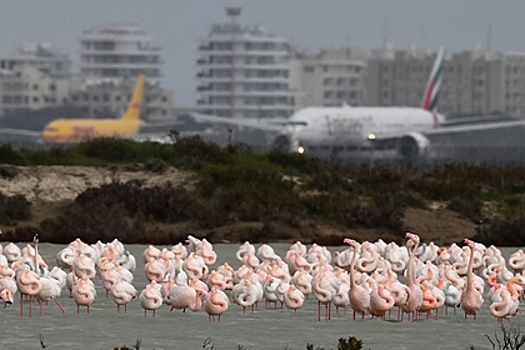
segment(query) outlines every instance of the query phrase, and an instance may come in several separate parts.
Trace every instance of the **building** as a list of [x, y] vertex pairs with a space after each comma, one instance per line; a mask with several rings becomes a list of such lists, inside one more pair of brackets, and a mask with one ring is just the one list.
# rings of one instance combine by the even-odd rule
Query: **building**
[[80, 37], [80, 83], [76, 85], [71, 93], [73, 102], [88, 108], [88, 117], [99, 117], [118, 116], [126, 109], [136, 81], [142, 73], [148, 77], [145, 89], [144, 105], [142, 113], [146, 120], [172, 119], [173, 115], [173, 92], [160, 87], [162, 58], [162, 49], [153, 45], [153, 38], [136, 24], [112, 24], [83, 31]]
[[288, 117], [294, 111], [295, 97], [296, 93], [290, 89], [290, 46], [287, 39], [266, 33], [259, 25], [240, 25], [235, 22], [235, 17], [241, 13], [239, 8], [228, 8], [228, 14], [233, 20], [228, 24], [214, 24], [206, 37], [199, 39], [197, 66], [197, 109], [202, 113], [221, 116], [232, 116], [236, 118], [259, 118]]
[[318, 53], [296, 52], [292, 61], [291, 85], [293, 90], [299, 91], [297, 96], [295, 108], [297, 109], [309, 106], [339, 106], [346, 104], [353, 106], [364, 105], [364, 74], [366, 66], [366, 55], [357, 48], [346, 48], [322, 50]]
[[0, 69], [5, 70], [15, 70], [13, 69], [29, 66], [34, 67], [40, 72], [46, 74], [54, 78], [69, 77], [71, 73], [71, 61], [68, 55], [65, 54], [48, 42], [37, 42], [26, 41], [15, 44], [13, 51], [8, 58], [0, 59]]
[[16, 44], [13, 51], [8, 58], [0, 59], [0, 117], [7, 114], [13, 115], [20, 111], [32, 111], [63, 106], [69, 102], [69, 83], [71, 64], [70, 58], [48, 42], [21, 42]]
[[[525, 53], [508, 52], [504, 53], [489, 52], [478, 47], [474, 49], [452, 54], [444, 63], [444, 70], [437, 109], [449, 119], [477, 115], [504, 115], [519, 119], [525, 118]], [[436, 53], [423, 51], [413, 47], [404, 51], [398, 51], [389, 46], [375, 51], [367, 63], [365, 85], [365, 104], [381, 106], [420, 106], [422, 98], [435, 57]]]
[[370, 58], [367, 62], [365, 84], [365, 105], [370, 106], [408, 106], [417, 107], [421, 106], [423, 96], [436, 56], [436, 52], [428, 52], [412, 47], [407, 50], [401, 51], [394, 50], [391, 45], [387, 45], [379, 50], [374, 50]]
[[[110, 117], [119, 118], [127, 109], [135, 87], [137, 79], [112, 80], [92, 82], [88, 80], [70, 92], [70, 96], [72, 104], [86, 111], [85, 117], [96, 118], [106, 118]], [[171, 119], [173, 113], [173, 103], [171, 95], [169, 91], [161, 89], [158, 84], [151, 84], [148, 80], [145, 85], [142, 112], [143, 119], [150, 121]]]
[[135, 24], [114, 24], [83, 31], [80, 37], [80, 73], [83, 79], [92, 79], [96, 80], [109, 79], [126, 79], [137, 78], [144, 73], [152, 83], [158, 83], [161, 77], [161, 49], [154, 46], [152, 37]]

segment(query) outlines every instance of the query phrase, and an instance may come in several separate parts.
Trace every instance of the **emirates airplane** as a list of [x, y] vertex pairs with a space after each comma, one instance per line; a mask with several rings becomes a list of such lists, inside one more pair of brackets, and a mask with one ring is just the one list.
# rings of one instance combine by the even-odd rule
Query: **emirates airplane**
[[309, 107], [299, 110], [285, 120], [270, 120], [236, 119], [192, 113], [193, 118], [199, 122], [203, 122], [234, 125], [257, 129], [276, 134], [272, 144], [275, 148], [307, 154], [317, 157], [329, 159], [370, 159], [370, 157], [383, 157], [411, 160], [418, 159], [427, 155], [432, 145], [429, 139], [433, 135], [458, 135], [484, 130], [506, 129], [525, 125], [525, 121], [495, 122], [479, 124], [455, 125], [446, 122], [445, 118], [435, 110], [439, 90], [443, 73], [444, 52], [442, 47], [437, 54], [423, 97], [421, 107], [353, 107], [349, 106], [335, 107]]

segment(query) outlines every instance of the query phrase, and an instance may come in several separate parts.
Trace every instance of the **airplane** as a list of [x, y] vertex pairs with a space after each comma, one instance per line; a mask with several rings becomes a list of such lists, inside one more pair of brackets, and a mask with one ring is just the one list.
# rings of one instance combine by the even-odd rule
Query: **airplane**
[[[234, 125], [257, 129], [276, 134], [271, 145], [275, 148], [330, 159], [346, 159], [363, 160], [387, 158], [413, 161], [424, 158], [431, 154], [432, 146], [439, 146], [433, 141], [449, 142], [451, 138], [460, 138], [466, 135], [472, 140], [472, 134], [479, 131], [516, 130], [516, 126], [525, 127], [525, 121], [509, 121], [478, 124], [473, 122], [463, 125], [447, 122], [444, 116], [435, 110], [443, 73], [444, 51], [442, 46], [438, 51], [423, 97], [421, 107], [353, 107], [346, 105], [339, 107], [307, 107], [299, 110], [285, 120], [271, 119], [267, 120], [237, 119], [193, 113], [190, 115], [197, 121], [202, 122]], [[490, 146], [491, 141], [490, 136], [485, 141]]]
[[116, 136], [131, 139], [143, 140], [147, 138], [142, 134], [150, 135], [148, 139], [152, 139], [158, 137], [167, 135], [159, 130], [167, 130], [175, 128], [181, 124], [175, 121], [171, 122], [167, 121], [163, 122], [147, 123], [140, 119], [141, 108], [142, 104], [145, 81], [145, 76], [141, 75], [137, 81], [132, 99], [126, 112], [120, 119], [56, 119], [50, 122], [44, 127], [42, 131], [10, 128], [0, 128], [0, 138], [3, 142], [18, 145], [25, 146], [29, 145], [50, 146], [60, 144], [74, 144], [91, 139], [95, 137], [111, 137]]
[[138, 80], [131, 100], [128, 108], [122, 118], [118, 119], [56, 119], [47, 124], [42, 133], [44, 141], [53, 144], [68, 144], [77, 143], [97, 137], [101, 137], [124, 136], [135, 135], [139, 132], [141, 124], [140, 115], [142, 105], [145, 76], [141, 75]]

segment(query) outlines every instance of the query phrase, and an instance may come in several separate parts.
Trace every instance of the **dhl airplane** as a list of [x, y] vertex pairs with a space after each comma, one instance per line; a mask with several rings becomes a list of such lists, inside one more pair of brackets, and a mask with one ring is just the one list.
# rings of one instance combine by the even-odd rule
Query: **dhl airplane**
[[131, 100], [128, 109], [122, 118], [118, 119], [58, 119], [50, 122], [43, 130], [43, 137], [44, 141], [57, 144], [66, 143], [77, 143], [97, 137], [125, 136], [134, 135], [138, 133], [140, 129], [140, 115], [143, 98], [143, 93], [145, 80], [145, 76], [141, 75], [138, 80]]
[[[525, 128], [525, 121], [493, 122], [481, 124], [453, 125], [447, 122], [444, 116], [436, 112], [435, 108], [443, 72], [443, 48], [439, 49], [426, 88], [420, 108], [410, 107], [352, 107], [347, 105], [340, 107], [309, 107], [299, 110], [284, 120], [267, 120], [237, 119], [192, 113], [193, 118], [199, 122], [226, 124], [258, 129], [275, 134], [272, 143], [273, 147], [293, 152], [297, 152], [328, 159], [366, 159], [380, 156], [382, 152], [386, 157], [412, 160], [427, 156], [430, 152], [433, 139], [453, 136], [459, 138], [468, 134], [470, 141], [480, 130], [486, 138], [487, 131], [510, 130], [518, 126]], [[493, 132], [485, 142], [490, 144], [490, 137], [494, 138]]]
[[[42, 132], [32, 130], [28, 130], [8, 128], [0, 128], [0, 134], [2, 139], [12, 143], [17, 141], [38, 141], [50, 144], [73, 144], [97, 137], [110, 137], [114, 136], [129, 137], [136, 135], [145, 127], [154, 126], [152, 125], [144, 125], [140, 118], [141, 110], [143, 99], [145, 80], [145, 76], [143, 75], [138, 78], [131, 101], [125, 114], [119, 119], [57, 119], [50, 122], [45, 126]], [[176, 125], [176, 123], [171, 123], [167, 124], [160, 124], [155, 126], [163, 126]]]

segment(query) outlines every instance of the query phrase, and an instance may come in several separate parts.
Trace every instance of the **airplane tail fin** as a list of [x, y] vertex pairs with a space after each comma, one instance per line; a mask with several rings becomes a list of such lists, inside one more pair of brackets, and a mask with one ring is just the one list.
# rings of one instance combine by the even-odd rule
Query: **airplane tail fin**
[[426, 110], [432, 111], [436, 106], [438, 96], [442, 78], [443, 74], [444, 55], [444, 51], [443, 47], [440, 47], [435, 60], [428, 83], [427, 84], [423, 98], [422, 104], [422, 108]]
[[143, 93], [145, 81], [145, 76], [141, 75], [139, 78], [135, 87], [134, 93], [131, 100], [128, 108], [122, 119], [128, 121], [135, 121], [140, 120], [140, 116], [143, 99]]

